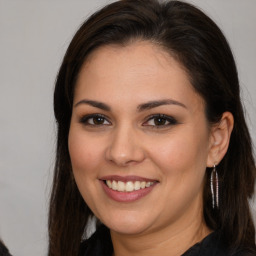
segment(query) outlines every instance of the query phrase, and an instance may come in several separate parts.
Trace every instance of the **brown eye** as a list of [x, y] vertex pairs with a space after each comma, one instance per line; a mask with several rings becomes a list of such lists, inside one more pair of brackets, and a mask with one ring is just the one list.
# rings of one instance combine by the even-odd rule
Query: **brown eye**
[[97, 125], [101, 125], [104, 124], [105, 119], [104, 118], [99, 116], [100, 117], [95, 117], [91, 118], [92, 123], [88, 121], [90, 120], [87, 121], [91, 124]]
[[98, 126], [109, 125], [111, 124], [107, 119], [106, 117], [100, 114], [91, 114], [93, 115], [89, 115], [85, 116], [80, 119], [80, 123], [84, 124], [82, 125]]
[[146, 122], [142, 124], [144, 125], [142, 126], [149, 126], [153, 128], [162, 128], [173, 125], [177, 124], [177, 120], [171, 116], [169, 116], [162, 114], [158, 114], [156, 115], [150, 116]]
[[153, 119], [155, 125], [158, 126], [165, 125], [167, 125], [165, 124], [169, 122], [164, 118], [158, 117]]

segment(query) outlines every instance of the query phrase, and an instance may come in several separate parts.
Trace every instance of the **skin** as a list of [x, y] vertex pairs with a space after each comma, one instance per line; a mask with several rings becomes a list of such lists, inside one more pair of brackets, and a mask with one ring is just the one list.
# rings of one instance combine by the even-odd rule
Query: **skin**
[[[203, 99], [195, 92], [183, 67], [167, 53], [148, 42], [134, 42], [126, 46], [105, 46], [98, 49], [91, 54], [83, 66], [80, 72], [74, 94], [74, 103], [69, 135], [69, 150], [75, 179], [82, 196], [97, 218], [110, 228], [114, 249], [114, 254], [119, 256], [132, 255], [180, 255], [211, 232], [204, 222], [202, 196], [206, 168], [218, 163], [224, 155], [227, 149], [233, 125], [232, 114], [224, 113], [221, 122], [214, 126], [209, 126], [205, 116], [205, 105]], [[158, 181], [151, 192], [141, 199], [131, 202], [117, 202], [107, 196], [102, 187], [100, 178], [109, 175], [117, 175], [121, 176], [134, 175]], [[138, 106], [153, 101], [167, 100], [173, 100], [167, 104], [138, 110]], [[157, 119], [151, 116], [157, 114], [163, 114], [172, 118], [170, 122], [163, 118], [157, 124]], [[99, 124], [92, 118], [84, 118], [93, 114], [100, 114], [104, 116]], [[103, 103], [110, 109], [102, 109], [100, 105], [91, 104], [88, 100]]]

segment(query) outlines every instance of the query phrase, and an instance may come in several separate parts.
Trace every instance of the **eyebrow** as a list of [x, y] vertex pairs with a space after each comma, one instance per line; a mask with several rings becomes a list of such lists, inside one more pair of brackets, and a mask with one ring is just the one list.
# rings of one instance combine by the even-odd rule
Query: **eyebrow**
[[[137, 110], [140, 112], [146, 110], [147, 110], [158, 107], [164, 105], [175, 105], [180, 106], [184, 108], [187, 108], [184, 104], [175, 100], [171, 99], [165, 99], [161, 100], [151, 101], [138, 105]], [[83, 99], [75, 104], [74, 107], [76, 107], [82, 104], [83, 104], [89, 105], [106, 111], [111, 111], [111, 107], [108, 105], [104, 103], [98, 101]]]
[[142, 104], [140, 104], [137, 108], [139, 112], [146, 110], [147, 110], [164, 105], [176, 105], [180, 106], [184, 108], [187, 108], [184, 104], [175, 100], [171, 99], [165, 99], [161, 100], [152, 101]]
[[80, 101], [75, 104], [74, 107], [76, 107], [82, 104], [86, 104], [92, 106], [106, 111], [110, 111], [111, 110], [110, 106], [107, 105], [107, 104], [100, 102], [92, 100], [90, 100], [84, 99]]

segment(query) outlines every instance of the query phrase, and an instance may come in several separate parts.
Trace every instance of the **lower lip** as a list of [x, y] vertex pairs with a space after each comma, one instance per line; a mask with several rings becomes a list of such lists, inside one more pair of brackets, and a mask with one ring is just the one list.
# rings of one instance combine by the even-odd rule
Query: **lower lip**
[[136, 201], [144, 197], [151, 192], [154, 188], [156, 184], [157, 183], [155, 183], [149, 187], [147, 187], [143, 189], [137, 190], [130, 192], [121, 192], [110, 189], [105, 183], [104, 181], [101, 181], [101, 183], [105, 192], [109, 197], [115, 201], [120, 202], [131, 202]]

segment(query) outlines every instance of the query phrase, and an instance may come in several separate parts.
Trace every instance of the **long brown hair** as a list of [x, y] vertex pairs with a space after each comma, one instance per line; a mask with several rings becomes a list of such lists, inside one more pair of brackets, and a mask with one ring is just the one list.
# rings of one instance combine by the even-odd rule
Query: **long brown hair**
[[256, 169], [252, 151], [252, 143], [245, 120], [240, 97], [239, 84], [237, 70], [231, 50], [222, 32], [212, 20], [194, 6], [180, 1], [169, 1], [161, 3], [155, 0], [123, 0], [108, 5], [90, 17], [79, 29], [70, 43], [64, 58], [57, 77], [54, 95], [54, 108], [58, 131], [57, 138], [56, 160], [49, 214], [49, 256], [78, 255], [81, 238], [88, 222], [89, 217], [93, 215], [81, 196], [75, 183], [73, 177], [68, 147], [68, 136], [72, 109], [74, 89], [79, 72], [88, 55], [96, 49], [104, 45], [116, 44], [125, 46], [135, 40], [146, 40], [161, 47], [182, 64], [190, 78], [192, 86], [204, 99], [206, 107], [206, 115], [209, 123], [215, 123], [219, 121], [223, 112], [228, 111], [233, 114], [235, 122], [228, 151], [218, 167], [218, 171], [221, 183], [219, 209], [214, 211], [211, 206], [209, 175], [210, 170], [206, 170], [206, 181], [204, 191], [204, 215], [207, 225], [212, 229], [219, 229], [223, 241], [232, 249], [243, 247], [255, 249], [255, 231], [247, 199], [253, 195]]

